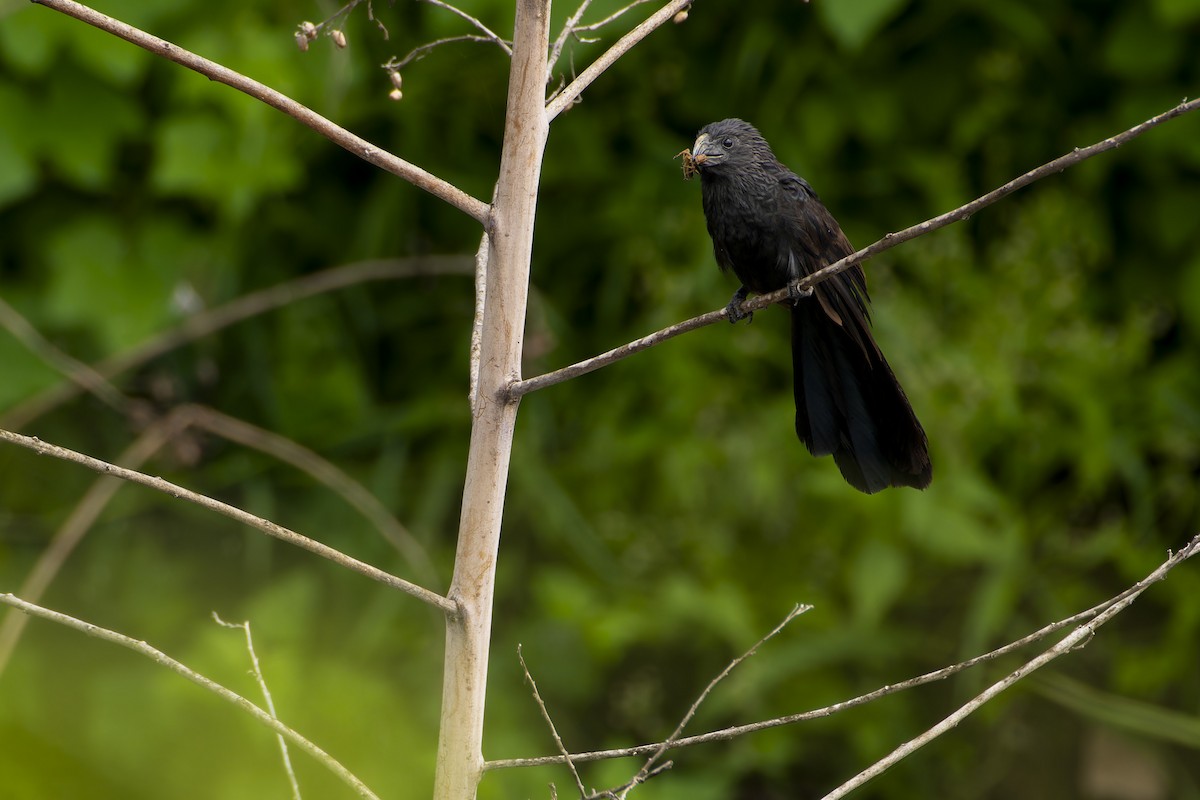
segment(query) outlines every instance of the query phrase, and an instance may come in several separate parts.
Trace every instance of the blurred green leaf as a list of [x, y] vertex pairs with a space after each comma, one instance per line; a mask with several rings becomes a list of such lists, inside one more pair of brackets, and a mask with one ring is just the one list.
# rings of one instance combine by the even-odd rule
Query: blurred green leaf
[[901, 594], [907, 581], [907, 560], [902, 551], [880, 540], [871, 539], [863, 543], [850, 569], [849, 585], [855, 608], [855, 619], [861, 625], [876, 625]]
[[[98, 189], [115, 175], [117, 151], [122, 140], [140, 128], [143, 114], [129, 96], [118, 92], [81, 74], [72, 81], [55, 81], [44, 98], [40, 116], [43, 127], [37, 139], [40, 154], [70, 180], [85, 188]], [[88, 130], [88, 136], [79, 136], [79, 130]]]
[[1046, 674], [1038, 677], [1034, 683], [1045, 697], [1091, 719], [1143, 736], [1159, 739], [1194, 749], [1200, 749], [1200, 717], [1160, 706], [1100, 691], [1082, 682], [1057, 674]]
[[1178, 37], [1164, 32], [1143, 8], [1129, 7], [1128, 11], [1113, 32], [1105, 46], [1104, 53], [1109, 67], [1117, 73], [1128, 77], [1146, 79], [1164, 76], [1178, 61], [1183, 55], [1182, 43]]
[[287, 188], [298, 178], [299, 172], [293, 158], [280, 151], [267, 147], [260, 134], [244, 129], [245, 137], [229, 121], [211, 113], [183, 114], [168, 120], [159, 128], [157, 146], [159, 155], [153, 175], [155, 185], [165, 193], [201, 197], [239, 220], [246, 215], [261, 194]]
[[28, 193], [36, 186], [37, 180], [34, 137], [29, 126], [23, 123], [31, 114], [31, 107], [24, 93], [15, 87], [0, 84], [0, 106], [8, 111], [0, 119], [0, 207]]
[[855, 2], [820, 2], [813, 4], [825, 24], [842, 45], [850, 49], [859, 49], [890, 19], [899, 14], [906, 4], [906, 0], [859, 0]]
[[[101, 353], [131, 346], [165, 325], [171, 319], [170, 298], [173, 281], [170, 265], [143, 259], [138, 243], [122, 236], [99, 217], [85, 217], [63, 225], [49, 240], [44, 257], [53, 277], [48, 288], [45, 311], [49, 320], [55, 323], [82, 327], [97, 335]], [[177, 237], [176, 250], [185, 240]]]
[[1185, 24], [1200, 19], [1200, 0], [1155, 0], [1154, 5], [1157, 12], [1164, 22], [1176, 24]]

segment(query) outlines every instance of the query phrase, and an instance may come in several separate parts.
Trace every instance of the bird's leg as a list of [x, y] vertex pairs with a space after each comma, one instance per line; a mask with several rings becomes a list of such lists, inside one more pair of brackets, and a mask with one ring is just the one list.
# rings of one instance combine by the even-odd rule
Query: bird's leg
[[743, 302], [747, 299], [750, 290], [745, 286], [741, 286], [734, 294], [726, 307], [726, 313], [731, 324], [735, 324], [743, 319], [752, 321], [753, 311], [742, 311], [741, 307]]
[[811, 286], [802, 288], [799, 287], [798, 282], [790, 282], [787, 287], [789, 300], [793, 306], [798, 305], [800, 300], [809, 297], [813, 295], [814, 290]]

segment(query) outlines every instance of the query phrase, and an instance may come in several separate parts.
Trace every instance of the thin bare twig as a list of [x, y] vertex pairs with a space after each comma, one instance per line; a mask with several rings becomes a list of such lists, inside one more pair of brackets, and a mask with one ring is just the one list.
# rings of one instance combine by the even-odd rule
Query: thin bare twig
[[458, 613], [454, 602], [443, 596], [351, 557], [331, 547], [238, 508], [186, 489], [165, 480], [111, 464], [71, 450], [30, 437], [0, 429], [0, 440], [46, 455], [81, 465], [99, 473], [119, 478], [157, 490], [177, 499], [182, 499], [226, 516], [288, 543], [309, 551], [346, 568], [415, 597], [451, 615]]
[[266, 453], [304, 472], [337, 494], [369, 520], [386, 540], [394, 546], [420, 575], [423, 581], [432, 582], [437, 579], [437, 572], [425, 549], [411, 532], [393, 516], [373, 494], [335, 465], [314, 452], [292, 440], [210, 408], [201, 406], [189, 406], [190, 412], [189, 424], [206, 430], [216, 435]]
[[[101, 477], [94, 482], [55, 533], [49, 544], [42, 552], [18, 590], [20, 596], [29, 602], [38, 603], [63, 565], [125, 482], [111, 477]], [[184, 414], [172, 413], [156, 421], [146, 428], [130, 446], [118, 456], [116, 463], [131, 469], [139, 468], [187, 425]], [[10, 610], [0, 623], [0, 676], [4, 672], [28, 622], [28, 616]]]
[[163, 332], [144, 342], [95, 364], [67, 372], [70, 382], [46, 389], [0, 417], [0, 427], [18, 430], [87, 389], [91, 380], [78, 370], [87, 370], [104, 380], [109, 380], [186, 344], [217, 332], [236, 323], [312, 296], [370, 281], [422, 276], [470, 274], [470, 261], [464, 256], [437, 256], [412, 259], [368, 260], [317, 272], [239, 297], [224, 305], [200, 312], [186, 319], [177, 327]]
[[578, 772], [555, 726], [537, 687], [536, 683], [529, 670], [523, 657], [522, 645], [518, 644], [517, 650], [518, 658], [526, 679], [530, 684], [533, 696], [538, 706], [544, 720], [549, 728], [556, 745], [572, 775], [581, 798], [586, 796], [587, 792]]
[[585, 89], [622, 56], [656, 29], [674, 17], [676, 13], [691, 5], [694, 0], [669, 0], [663, 7], [622, 37], [582, 72], [547, 104], [547, 118], [551, 121], [562, 112], [573, 105]]
[[[566, 20], [561, 31], [552, 46], [548, 60], [547, 77], [547, 85], [553, 81], [555, 67], [569, 38], [584, 43], [598, 43], [599, 38], [583, 37], [582, 33], [595, 31], [613, 22], [634, 8], [651, 0], [634, 0], [601, 20], [587, 24], [581, 24], [581, 19], [590, 6], [591, 0], [582, 0], [574, 14]], [[564, 77], [558, 86], [546, 100], [550, 104], [561, 94], [566, 83]], [[572, 53], [571, 66], [572, 81], [576, 77], [574, 63], [574, 58]], [[577, 97], [572, 104], [579, 102]]]
[[[217, 624], [227, 628], [241, 629], [244, 634], [247, 652], [251, 663], [251, 671], [262, 692], [267, 711], [272, 718], [278, 719], [272, 696], [262, 671], [254, 646], [249, 622], [235, 623], [226, 622], [213, 610], [212, 615]], [[276, 736], [280, 748], [283, 765], [291, 787], [294, 800], [301, 800], [301, 791], [291, 761], [286, 738], [277, 732]]]
[[640, 774], [644, 776], [654, 764], [680, 737], [684, 728], [691, 720], [703, 702], [718, 684], [743, 662], [754, 655], [768, 641], [778, 634], [792, 621], [798, 616], [812, 609], [811, 605], [797, 604], [780, 623], [744, 653], [729, 664], [714, 678], [697, 698], [671, 735], [659, 747], [642, 768]]
[[[937, 670], [825, 707], [762, 721], [735, 726], [679, 739], [670, 746], [676, 748], [729, 740], [754, 732], [830, 716], [841, 711], [863, 705], [886, 696], [944, 679], [979, 664], [994, 660], [1071, 626], [1094, 619], [1115, 605], [1124, 603], [1142, 592], [1151, 583], [1162, 578], [1168, 571], [1196, 553], [1200, 543], [1199, 535], [1182, 550], [1174, 554], [1151, 576], [1089, 609], [1053, 623], [1008, 644], [960, 663]], [[577, 763], [618, 758], [643, 756], [654, 752], [661, 747], [661, 742], [625, 748], [571, 754], [571, 759]], [[532, 758], [493, 760], [486, 763], [487, 770], [509, 768], [543, 766], [562, 763], [561, 755]]]
[[[379, 532], [402, 554], [428, 583], [438, 577], [429, 556], [415, 537], [384, 508], [380, 502], [361, 485], [331, 463], [294, 441], [201, 406], [177, 407], [170, 415], [173, 438], [189, 425], [201, 427], [212, 433], [270, 454], [302, 470], [341, 496], [374, 524]], [[49, 365], [118, 411], [127, 412], [132, 403], [101, 374], [54, 347], [17, 311], [0, 299], [0, 323]], [[61, 563], [79, 539], [72, 535], [61, 540], [66, 548], [53, 547], [47, 552], [53, 555], [50, 563]], [[0, 625], [0, 673], [5, 663], [5, 631]], [[40, 598], [40, 589], [33, 593], [22, 591], [22, 596], [36, 603]], [[77, 531], [78, 538], [86, 531], [85, 527]]]
[[[742, 304], [741, 309], [748, 312], [761, 309], [785, 299], [897, 245], [969, 217], [1004, 197], [1049, 175], [1060, 172], [1098, 154], [1114, 149], [1169, 120], [1200, 108], [1200, 99], [1184, 102], [1123, 132], [1084, 148], [1076, 148], [1071, 152], [1053, 160], [956, 209], [894, 233], [889, 233], [875, 243], [829, 265], [796, 282], [795, 287], [753, 297]], [[509, 392], [515, 398], [601, 368], [681, 334], [728, 318], [724, 308], [680, 322], [611, 350], [555, 371], [512, 383]]]
[[435, 48], [448, 44], [461, 42], [496, 43], [509, 52], [511, 47], [502, 40], [494, 40], [489, 37], [472, 34], [464, 34], [440, 39], [415, 47], [401, 59], [391, 59], [383, 65], [384, 69], [391, 73], [399, 72], [408, 65], [423, 58]]
[[648, 759], [630, 781], [623, 786], [605, 793], [619, 800], [624, 800], [632, 789], [648, 780], [663, 769], [670, 769], [670, 761], [656, 768], [656, 764], [666, 751], [678, 742], [686, 725], [692, 720], [701, 705], [718, 684], [726, 678], [736, 667], [755, 654], [768, 641], [778, 634], [796, 617], [812, 609], [811, 605], [797, 604], [780, 623], [758, 641], [748, 650], [733, 660], [715, 677], [709, 683], [693, 703], [670, 736], [655, 749]]
[[364, 140], [281, 93], [230, 69], [71, 0], [33, 0], [34, 2], [73, 17], [195, 71], [211, 79], [241, 91], [287, 114], [362, 159], [407, 181], [444, 201], [483, 224], [487, 223], [489, 206], [446, 181]]
[[[568, 39], [573, 38], [582, 43], [595, 43], [600, 39], [581, 36], [582, 32], [593, 32], [616, 20], [634, 8], [651, 0], [635, 0], [599, 21], [587, 24], [580, 24], [581, 19], [589, 7], [592, 0], [583, 0], [577, 10], [565, 23], [553, 45], [548, 60], [547, 81], [548, 85], [553, 79], [554, 70]], [[562, 90], [562, 85], [546, 100], [551, 104]], [[572, 60], [572, 78], [574, 78], [574, 65]]]
[[[512, 47], [510, 42], [502, 38], [474, 16], [442, 0], [418, 0], [446, 10], [464, 19], [480, 31], [482, 35], [468, 34], [446, 37], [413, 48], [401, 59], [391, 58], [382, 66], [396, 81], [402, 69], [411, 63], [423, 58], [436, 48], [448, 44], [462, 42], [474, 42], [496, 44], [508, 57], [512, 56]], [[399, 89], [400, 84], [396, 82], [395, 87]], [[397, 92], [396, 99], [400, 98]]]
[[576, 34], [580, 32], [593, 32], [607, 25], [616, 20], [634, 8], [650, 1], [651, 0], [634, 0], [625, 6], [615, 11], [606, 17], [598, 21], [584, 25], [577, 25], [573, 27], [572, 33]]
[[31, 352], [77, 385], [79, 389], [92, 393], [98, 399], [115, 410], [125, 412], [128, 400], [91, 367], [67, 354], [51, 343], [22, 315], [0, 297], [0, 325], [8, 331]]
[[442, 0], [419, 0], [421, 1], [449, 11], [465, 20], [483, 33], [485, 37], [500, 47], [507, 55], [512, 56], [511, 44], [499, 36], [478, 19], [466, 12]]
[[368, 19], [374, 22], [381, 32], [385, 41], [390, 40], [390, 34], [384, 23], [375, 15], [372, 1], [368, 0], [367, 4], [368, 14]]
[[[175, 437], [188, 425], [202, 427], [212, 433], [270, 454], [300, 469], [328, 487], [362, 513], [429, 583], [437, 578], [436, 571], [426, 551], [411, 533], [402, 525], [361, 485], [331, 463], [291, 440], [207, 408], [199, 406], [180, 406], [172, 412], [166, 425]], [[117, 411], [126, 412], [132, 403], [101, 374], [54, 347], [17, 311], [0, 299], [0, 324], [7, 328], [50, 366], [72, 379], [85, 376], [76, 382], [85, 390], [101, 398]], [[61, 539], [62, 546], [51, 548], [48, 552], [52, 557], [49, 563], [61, 563], [94, 520], [92, 516], [85, 527], [78, 529], [75, 535]], [[0, 673], [5, 663], [5, 635], [0, 625]], [[37, 603], [44, 586], [32, 593], [24, 591], [21, 595]], [[149, 452], [140, 457], [139, 464], [153, 453]], [[149, 432], [153, 437], [158, 426], [153, 426]], [[56, 565], [50, 572], [51, 577], [58, 570]], [[136, 443], [133, 452], [140, 452]], [[113, 489], [104, 496], [111, 497]]]
[[117, 644], [149, 658], [156, 663], [173, 671], [241, 709], [306, 752], [326, 767], [362, 797], [378, 800], [377, 796], [358, 778], [333, 757], [264, 710], [248, 700], [193, 670], [146, 643], [70, 616], [26, 601], [10, 593], [0, 593], [0, 602], [26, 613], [73, 629], [93, 637]]
[[512, 397], [522, 397], [528, 393], [549, 387], [602, 368], [682, 334], [727, 319], [726, 309], [720, 309], [666, 327], [660, 330], [569, 366], [537, 376], [513, 382], [508, 389]]
[[581, 0], [580, 4], [573, 15], [566, 20], [561, 31], [553, 44], [548, 58], [547, 83], [552, 82], [554, 69], [561, 54], [566, 42], [576, 29], [580, 21], [593, 0]]

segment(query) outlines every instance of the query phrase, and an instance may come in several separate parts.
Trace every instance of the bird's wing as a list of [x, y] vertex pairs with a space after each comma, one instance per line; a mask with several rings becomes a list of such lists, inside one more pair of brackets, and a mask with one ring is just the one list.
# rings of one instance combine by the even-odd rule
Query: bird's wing
[[[780, 200], [778, 205], [782, 230], [787, 246], [780, 249], [780, 256], [787, 258], [786, 268], [791, 280], [799, 279], [853, 253], [854, 249], [837, 222], [805, 180], [788, 172], [779, 182]], [[851, 336], [867, 355], [882, 357], [869, 332], [869, 299], [863, 270], [857, 265], [823, 281], [814, 287], [814, 293], [824, 313]]]

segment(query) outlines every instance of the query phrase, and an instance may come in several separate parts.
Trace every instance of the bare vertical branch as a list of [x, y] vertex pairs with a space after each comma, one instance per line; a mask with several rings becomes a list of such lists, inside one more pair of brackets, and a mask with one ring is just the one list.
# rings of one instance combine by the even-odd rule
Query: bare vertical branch
[[474, 413], [453, 578], [449, 595], [459, 611], [448, 618], [435, 800], [473, 800], [483, 770], [482, 739], [495, 576], [517, 405], [504, 389], [520, 372], [537, 196], [548, 126], [544, 101], [551, 0], [518, 0], [500, 171], [488, 226], [489, 252], [484, 305], [478, 396]]

